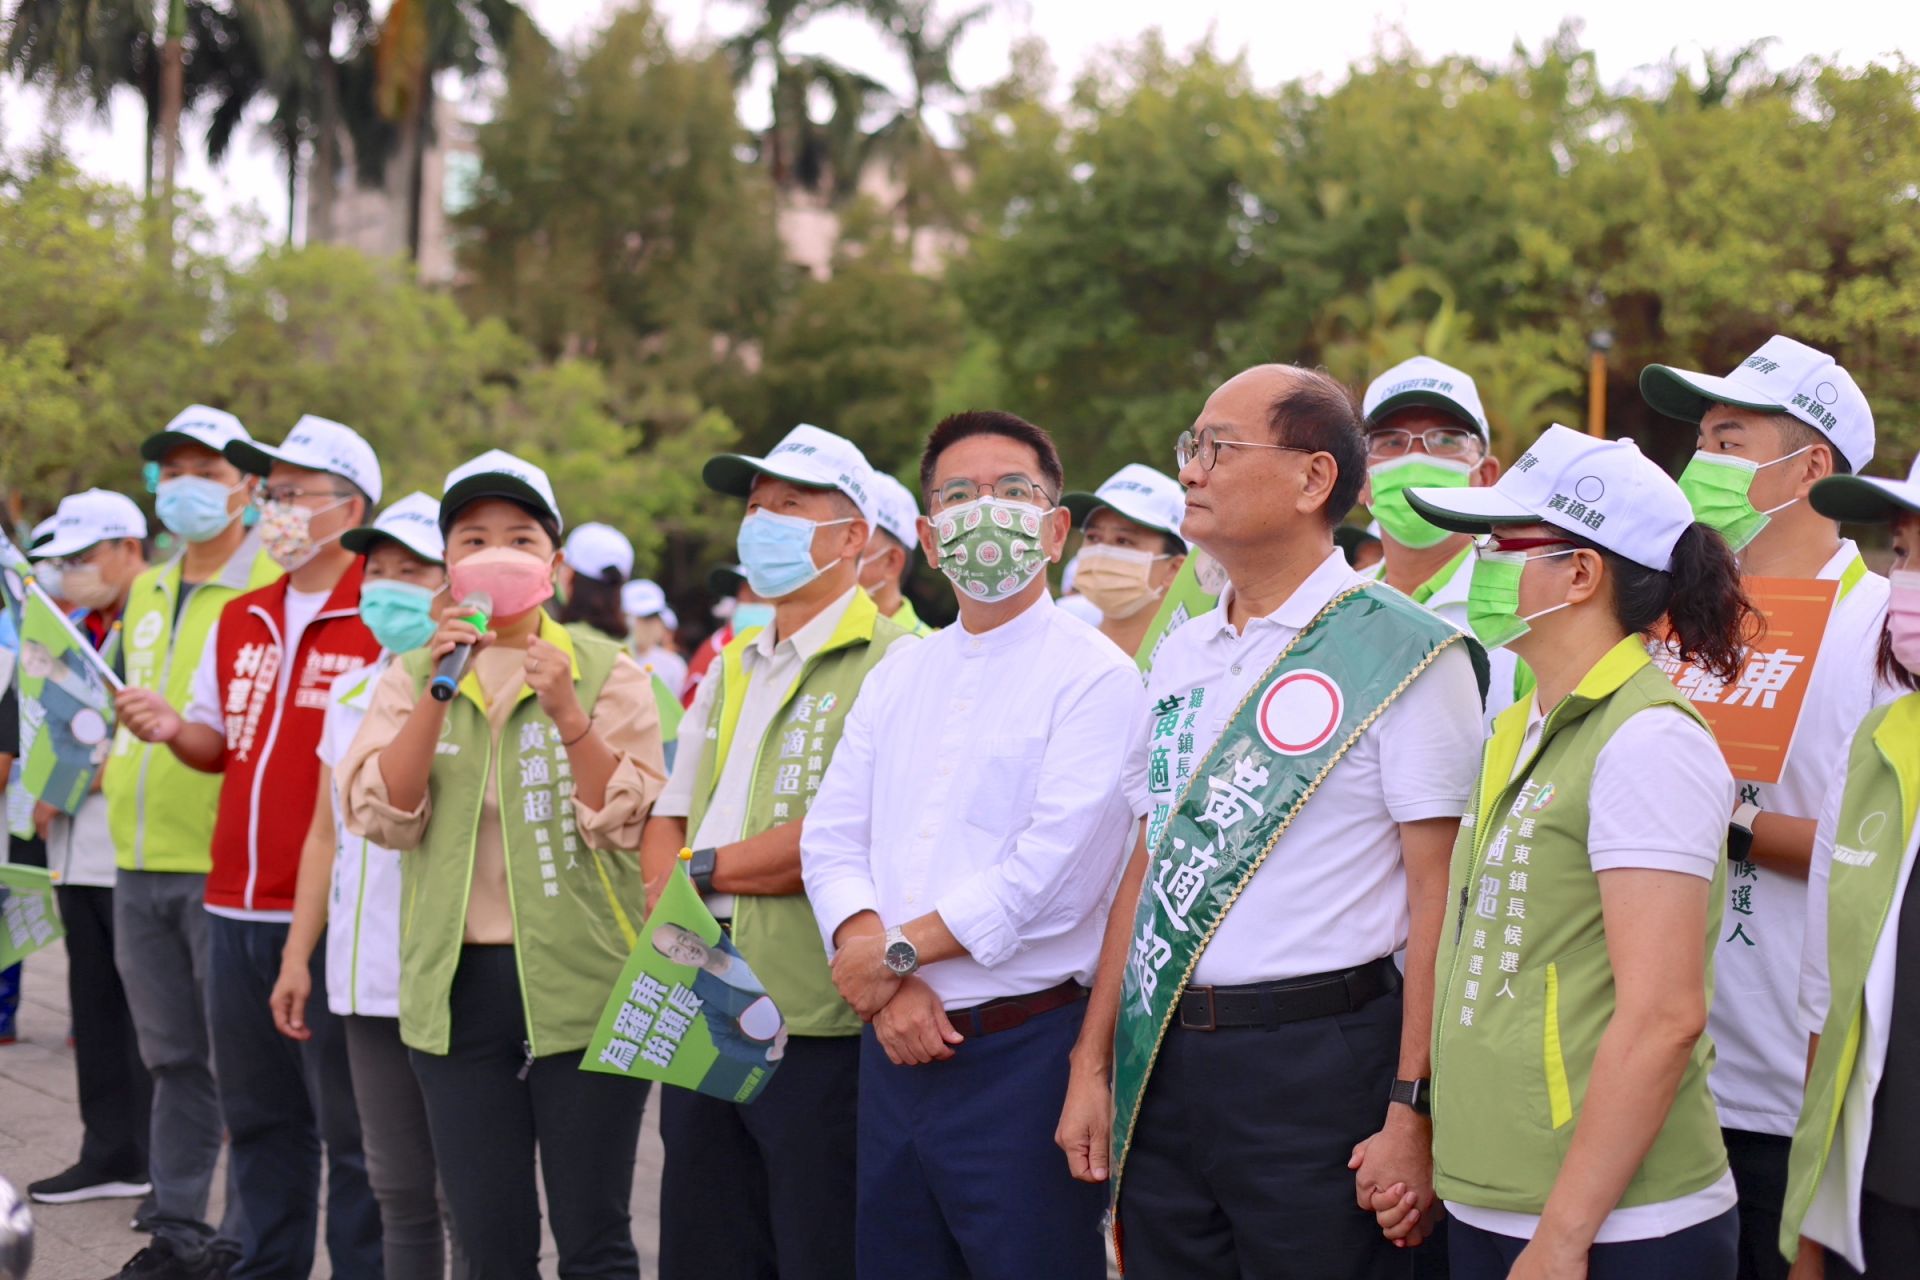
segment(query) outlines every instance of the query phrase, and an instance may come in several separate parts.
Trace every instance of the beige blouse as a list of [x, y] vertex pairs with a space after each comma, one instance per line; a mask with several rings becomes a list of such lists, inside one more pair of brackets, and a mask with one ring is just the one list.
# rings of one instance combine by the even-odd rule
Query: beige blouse
[[[619, 656], [590, 712], [595, 730], [618, 758], [599, 810], [586, 805], [576, 790], [572, 798], [576, 827], [591, 849], [637, 851], [645, 819], [666, 782], [658, 711], [649, 677], [626, 655]], [[419, 699], [411, 676], [397, 662], [383, 675], [365, 720], [335, 774], [348, 829], [378, 844], [401, 851], [419, 848], [431, 816], [430, 794], [411, 812], [392, 807], [377, 756], [390, 744]], [[478, 829], [464, 937], [469, 943], [510, 944], [514, 938], [498, 806], [497, 776], [489, 769]], [[525, 649], [495, 645], [474, 655], [471, 668], [483, 692], [496, 753], [502, 730], [524, 684]]]

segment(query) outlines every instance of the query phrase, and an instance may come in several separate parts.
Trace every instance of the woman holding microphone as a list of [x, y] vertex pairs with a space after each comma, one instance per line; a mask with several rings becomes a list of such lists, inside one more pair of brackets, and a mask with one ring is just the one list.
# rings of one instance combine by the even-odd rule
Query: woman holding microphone
[[[1483, 535], [1467, 601], [1471, 625], [1489, 647], [1508, 646], [1537, 673], [1537, 694], [1496, 717], [1476, 794], [1455, 848], [1435, 985], [1432, 1099], [1434, 1186], [1453, 1219], [1448, 1235], [1452, 1273], [1461, 1280], [1591, 1276], [1599, 1280], [1733, 1280], [1736, 1261], [1735, 1191], [1706, 1079], [1713, 1052], [1703, 1033], [1725, 881], [1724, 849], [1735, 786], [1712, 735], [1646, 651], [1647, 633], [1665, 619], [1679, 656], [1728, 679], [1737, 671], [1750, 612], [1732, 554], [1718, 534], [1696, 523], [1677, 485], [1627, 441], [1604, 441], [1552, 426], [1492, 489], [1410, 489], [1413, 507], [1441, 528]], [[1389, 1187], [1373, 1205], [1393, 1238], [1417, 1237], [1426, 1230], [1409, 1197]]]
[[[647, 679], [616, 642], [555, 623], [541, 607], [551, 594], [562, 517], [544, 472], [495, 449], [452, 471], [440, 506], [452, 605], [428, 646], [396, 663], [380, 681], [367, 720], [338, 770], [347, 826], [402, 854], [400, 1024], [421, 1088], [455, 1231], [476, 1277], [535, 1278], [541, 1233], [533, 1170], [537, 1148], [563, 1276], [636, 1277], [628, 1207], [645, 1085], [576, 1068], [641, 923], [645, 897], [636, 851], [646, 814], [664, 784], [657, 712]], [[436, 666], [463, 645], [470, 656], [451, 699], [442, 702], [430, 687]]]

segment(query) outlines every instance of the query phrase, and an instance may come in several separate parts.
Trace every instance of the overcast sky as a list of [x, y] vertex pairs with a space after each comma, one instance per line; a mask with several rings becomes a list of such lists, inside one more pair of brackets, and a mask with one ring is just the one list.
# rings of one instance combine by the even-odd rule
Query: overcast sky
[[[1267, 0], [1000, 0], [993, 14], [969, 33], [956, 56], [957, 79], [968, 88], [989, 83], [1006, 71], [1010, 44], [1028, 34], [1044, 39], [1063, 78], [1078, 70], [1093, 52], [1158, 26], [1177, 49], [1210, 37], [1222, 52], [1246, 51], [1258, 80], [1269, 85], [1307, 76], [1337, 82], [1349, 64], [1367, 57], [1383, 33], [1399, 30], [1422, 52], [1500, 58], [1516, 40], [1537, 48], [1567, 15], [1582, 20], [1584, 44], [1597, 52], [1601, 74], [1612, 85], [1675, 52], [1697, 62], [1702, 49], [1730, 49], [1755, 38], [1775, 37], [1766, 61], [1777, 68], [1811, 56], [1835, 57], [1851, 65], [1920, 53], [1920, 10], [1907, 0], [1748, 1], [1738, 6], [1654, 0], [1613, 0], [1580, 8], [1538, 0], [1368, 0], [1347, 4], [1288, 4]], [[220, 169], [209, 168], [194, 142], [204, 122], [189, 120], [184, 182], [203, 193], [215, 212], [257, 208], [272, 240], [284, 234], [285, 185], [272, 150], [254, 128]], [[142, 173], [143, 111], [129, 95], [104, 123], [85, 116], [64, 125], [69, 146], [86, 170], [137, 187]], [[795, 52], [827, 53], [903, 91], [906, 69], [866, 23], [850, 15], [831, 15], [812, 22], [792, 41]], [[725, 36], [743, 27], [752, 7], [737, 0], [657, 0], [679, 44]], [[585, 40], [615, 5], [615, 0], [523, 0], [550, 35], [564, 43]], [[48, 125], [45, 98], [10, 81], [0, 83], [0, 143], [18, 148]], [[765, 117], [759, 95], [750, 85], [742, 105], [749, 122]], [[963, 0], [947, 0], [947, 13], [967, 7]]]

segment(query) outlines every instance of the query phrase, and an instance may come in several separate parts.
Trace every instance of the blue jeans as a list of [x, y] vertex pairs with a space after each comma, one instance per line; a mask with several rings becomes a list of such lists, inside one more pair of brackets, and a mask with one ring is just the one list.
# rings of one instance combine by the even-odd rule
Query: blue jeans
[[240, 1200], [240, 1261], [227, 1273], [233, 1279], [304, 1277], [310, 1273], [315, 1255], [322, 1141], [328, 1158], [326, 1241], [334, 1275], [379, 1280], [383, 1275], [380, 1217], [367, 1178], [341, 1020], [327, 1010], [324, 939], [314, 950], [311, 968], [313, 986], [305, 1017], [313, 1037], [303, 1044], [283, 1037], [275, 1029], [268, 1003], [289, 926], [283, 923], [235, 920], [215, 915], [209, 917], [208, 1017], [221, 1110], [230, 1137], [231, 1188]]

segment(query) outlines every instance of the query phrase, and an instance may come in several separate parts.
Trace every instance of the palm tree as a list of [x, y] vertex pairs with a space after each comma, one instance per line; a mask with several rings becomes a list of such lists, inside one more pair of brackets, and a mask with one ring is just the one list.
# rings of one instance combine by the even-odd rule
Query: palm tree
[[[721, 46], [731, 61], [736, 86], [764, 64], [771, 71], [771, 123], [762, 140], [762, 157], [777, 188], [823, 191], [834, 200], [854, 191], [869, 142], [862, 129], [862, 120], [886, 91], [873, 79], [820, 55], [794, 56], [787, 52], [786, 40], [808, 20], [830, 10], [848, 7], [856, 0], [757, 0], [753, 22]], [[811, 105], [817, 89], [833, 104], [826, 121], [815, 121]]]
[[942, 24], [936, 14], [934, 0], [867, 0], [868, 10], [885, 29], [906, 60], [913, 84], [912, 98], [874, 134], [874, 144], [904, 188], [899, 207], [911, 237], [930, 214], [949, 215], [953, 208], [957, 182], [951, 158], [927, 127], [927, 112], [940, 98], [959, 98], [963, 92], [953, 76], [952, 58], [966, 31], [991, 13], [993, 5], [985, 2], [968, 9]]

